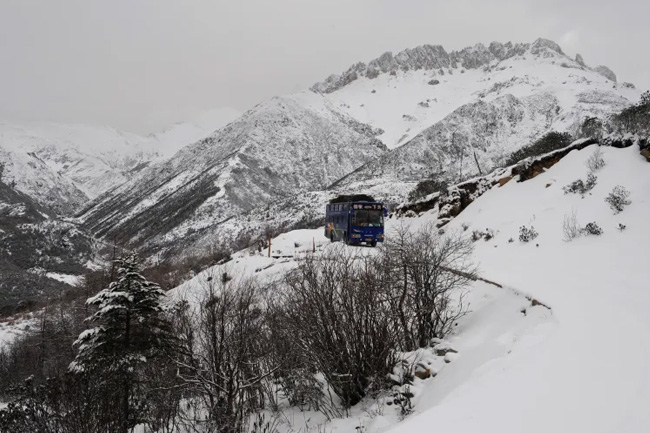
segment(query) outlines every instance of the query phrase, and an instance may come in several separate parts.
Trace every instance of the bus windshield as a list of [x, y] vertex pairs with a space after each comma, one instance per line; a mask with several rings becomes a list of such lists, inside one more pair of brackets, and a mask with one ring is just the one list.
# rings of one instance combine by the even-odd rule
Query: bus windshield
[[381, 210], [355, 210], [353, 216], [352, 225], [360, 227], [383, 227], [383, 214]]

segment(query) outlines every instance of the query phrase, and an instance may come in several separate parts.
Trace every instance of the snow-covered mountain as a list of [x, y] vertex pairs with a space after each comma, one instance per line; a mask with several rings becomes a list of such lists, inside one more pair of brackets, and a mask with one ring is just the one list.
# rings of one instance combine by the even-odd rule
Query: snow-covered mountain
[[[545, 39], [539, 39], [531, 44], [519, 44], [493, 42], [487, 46], [480, 44], [457, 51], [448, 52], [441, 46], [424, 45], [395, 54], [388, 52], [366, 64], [358, 63], [339, 76], [333, 75], [323, 82], [315, 84], [311, 89], [323, 94], [359, 120], [385, 130], [381, 138], [391, 149], [400, 146], [465, 104], [481, 100], [490, 101], [506, 94], [521, 98], [537, 94], [552, 93], [563, 110], [567, 110], [575, 106], [577, 95], [584, 93], [608, 93], [638, 100], [639, 93], [628, 83], [617, 83], [616, 77], [610, 69], [604, 66], [589, 68], [579, 54], [575, 60], [568, 57], [556, 43]], [[569, 127], [577, 119], [567, 118], [566, 113], [560, 113], [559, 120], [563, 120], [562, 126]], [[609, 100], [600, 101], [606, 111]]]
[[50, 207], [63, 214], [73, 212], [102, 193], [126, 181], [154, 161], [160, 161], [170, 156], [184, 146], [207, 136], [236, 117], [238, 113], [230, 108], [205, 112], [194, 120], [177, 124], [162, 132], [145, 137], [100, 126], [47, 123], [0, 123], [0, 163], [4, 166], [3, 179], [6, 183], [15, 185], [18, 190], [29, 195], [42, 205]]
[[387, 53], [367, 64], [356, 64], [340, 76], [333, 76], [312, 87], [352, 116], [385, 132], [379, 138], [393, 150], [339, 182], [337, 186], [357, 190], [361, 189], [381, 195], [386, 191], [407, 190], [420, 179], [441, 174], [455, 182], [460, 177], [489, 171], [511, 153], [550, 131], [575, 133], [586, 117], [597, 116], [601, 118], [637, 102], [641, 92], [628, 83], [617, 83], [615, 75], [606, 67], [588, 68], [581, 56], [571, 59], [552, 41], [540, 39], [531, 44], [502, 44], [494, 42], [487, 47], [481, 44], [448, 54], [442, 47], [426, 45], [394, 55]]
[[[170, 159], [146, 169], [137, 177], [101, 197], [85, 210], [81, 217], [84, 226], [97, 235], [135, 246], [172, 247], [190, 252], [199, 245], [214, 243], [218, 238], [232, 234], [221, 232], [221, 224], [233, 218], [245, 218], [247, 212], [306, 191], [323, 189], [336, 180], [385, 152], [386, 148], [375, 136], [380, 132], [357, 121], [341, 112], [325, 98], [311, 91], [275, 98], [258, 105], [236, 120], [207, 138], [184, 148]], [[294, 212], [289, 205], [285, 212]], [[177, 243], [183, 238], [183, 246]]]
[[[346, 192], [366, 192], [388, 201], [401, 202], [418, 181], [439, 174], [452, 183], [480, 172], [488, 172], [515, 151], [552, 130], [575, 132], [587, 116], [607, 116], [636, 102], [642, 93], [629, 83], [618, 83], [608, 67], [588, 68], [580, 55], [571, 60], [556, 43], [541, 38], [530, 44], [481, 44], [449, 54], [440, 46], [423, 46], [394, 55], [387, 53], [367, 64], [357, 64], [340, 76], [333, 76], [304, 92], [264, 102], [209, 139], [185, 149], [163, 164], [147, 169], [139, 177], [99, 198], [82, 218], [93, 233], [151, 245], [172, 244], [181, 237], [191, 245], [214, 242], [215, 238], [228, 238], [254, 227], [279, 226], [312, 220], [331, 194]], [[390, 151], [384, 151], [377, 141], [381, 140]]]

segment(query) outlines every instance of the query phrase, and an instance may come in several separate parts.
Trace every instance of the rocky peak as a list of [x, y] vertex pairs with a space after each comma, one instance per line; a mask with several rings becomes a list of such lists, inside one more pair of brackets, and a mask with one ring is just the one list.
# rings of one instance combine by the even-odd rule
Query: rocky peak
[[575, 61], [580, 65], [584, 67], [586, 67], [586, 65], [584, 61], [582, 56], [580, 54], [576, 54]]
[[535, 55], [542, 55], [544, 56], [553, 55], [553, 53], [549, 53], [549, 51], [553, 52], [557, 54], [564, 55], [563, 51], [558, 44], [553, 41], [546, 39], [542, 38], [538, 38], [530, 47], [530, 52]]
[[375, 78], [381, 74], [388, 73], [394, 74], [398, 71], [421, 70], [428, 70], [436, 72], [442, 69], [456, 68], [475, 69], [483, 67], [494, 61], [500, 61], [529, 52], [534, 55], [545, 57], [560, 56], [565, 56], [558, 44], [552, 41], [540, 38], [531, 44], [521, 43], [514, 44], [510, 42], [505, 43], [495, 42], [490, 43], [487, 47], [481, 43], [456, 51], [447, 52], [441, 45], [424, 45], [411, 49], [406, 49], [395, 55], [391, 52], [386, 52], [366, 65], [365, 63], [357, 63], [340, 75], [332, 75], [325, 80], [312, 86], [311, 90], [320, 93], [331, 93], [345, 86], [360, 77]]

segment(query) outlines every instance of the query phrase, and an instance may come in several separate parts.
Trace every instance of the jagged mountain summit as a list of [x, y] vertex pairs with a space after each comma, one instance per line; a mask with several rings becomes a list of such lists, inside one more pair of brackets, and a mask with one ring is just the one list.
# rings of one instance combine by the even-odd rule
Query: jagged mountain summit
[[205, 113], [195, 120], [176, 124], [164, 131], [146, 137], [102, 126], [64, 124], [49, 122], [10, 122], [0, 123], [0, 163], [3, 167], [2, 180], [28, 195], [42, 205], [53, 209], [60, 214], [69, 214], [77, 210], [102, 193], [123, 183], [154, 161], [160, 161], [170, 156], [184, 146], [205, 137], [238, 116], [237, 112], [231, 109], [222, 109]]
[[277, 97], [258, 105], [236, 120], [207, 138], [184, 148], [171, 159], [148, 168], [135, 178], [101, 197], [89, 206], [80, 217], [84, 227], [99, 236], [131, 246], [142, 246], [156, 250], [192, 251], [231, 234], [221, 231], [221, 225], [229, 220], [245, 218], [247, 212], [306, 191], [323, 189], [336, 180], [387, 151], [386, 147], [375, 137], [379, 131], [357, 121], [340, 111], [325, 98], [311, 91], [283, 97]]

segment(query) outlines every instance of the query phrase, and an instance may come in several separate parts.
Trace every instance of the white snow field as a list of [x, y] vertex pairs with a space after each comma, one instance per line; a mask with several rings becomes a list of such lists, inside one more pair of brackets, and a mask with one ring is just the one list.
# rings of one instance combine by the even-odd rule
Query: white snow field
[[[414, 412], [401, 422], [396, 407], [387, 405], [385, 399], [367, 400], [352, 408], [348, 417], [327, 422], [321, 414], [288, 409], [278, 420], [280, 431], [353, 432], [423, 432], [434, 431], [457, 432], [650, 432], [650, 313], [650, 269], [647, 250], [650, 243], [650, 167], [635, 145], [627, 149], [601, 148], [607, 166], [597, 171], [597, 185], [585, 196], [563, 193], [562, 187], [589, 173], [585, 163], [597, 145], [573, 152], [542, 174], [521, 184], [515, 179], [482, 195], [443, 229], [447, 231], [466, 229], [467, 236], [474, 230], [494, 229], [494, 239], [476, 241], [475, 260], [480, 264], [480, 276], [503, 285], [503, 289], [479, 281], [470, 288], [470, 312], [446, 341], [459, 352], [445, 363], [431, 354], [427, 356], [438, 376], [424, 380], [414, 379]], [[333, 248], [354, 248], [361, 254], [373, 254], [372, 248], [329, 245], [321, 229], [292, 231], [273, 239], [273, 258], [241, 251], [228, 263], [205, 271], [172, 292], [173, 297], [190, 298], [200, 292], [201, 282], [211, 273], [228, 271], [234, 275], [255, 275], [264, 280], [281, 276], [281, 272], [296, 266], [295, 258], [312, 250], [314, 243], [317, 251]], [[601, 236], [585, 235], [564, 242], [563, 219], [574, 211], [581, 226], [594, 221], [605, 231]], [[631, 204], [615, 215], [604, 199], [617, 184], [629, 189]], [[416, 229], [435, 220], [434, 210], [417, 218], [386, 221], [389, 232], [401, 223]], [[519, 242], [519, 226], [533, 226], [540, 236], [527, 243]], [[531, 298], [551, 308], [532, 306]], [[627, 226], [625, 230], [616, 229], [619, 223]]]

